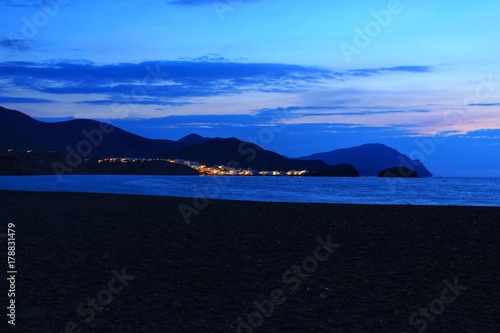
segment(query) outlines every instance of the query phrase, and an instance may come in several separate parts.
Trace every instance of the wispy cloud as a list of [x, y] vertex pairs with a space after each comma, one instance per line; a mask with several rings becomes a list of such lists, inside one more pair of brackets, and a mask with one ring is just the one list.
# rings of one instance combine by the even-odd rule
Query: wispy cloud
[[[280, 119], [272, 116], [273, 122], [270, 117], [257, 117], [250, 115], [180, 115], [178, 116], [171, 116], [159, 118], [142, 119], [138, 120], [134, 119], [99, 119], [127, 129], [141, 129], [137, 132], [142, 132], [147, 133], [148, 130], [155, 129], [175, 128], [194, 129], [202, 125], [214, 127], [243, 128], [254, 128], [257, 126], [271, 126], [280, 123]], [[413, 133], [409, 127], [402, 124], [393, 124], [385, 126], [376, 126], [362, 125], [355, 123], [342, 123], [321, 124], [287, 124], [287, 126], [294, 127], [301, 126], [311, 128], [321, 129], [321, 131], [333, 132], [350, 132], [354, 133], [361, 128], [376, 132], [384, 131], [385, 132], [389, 131], [393, 134], [397, 132], [399, 136], [406, 136]]]
[[208, 62], [227, 62], [230, 60], [225, 58], [219, 54], [210, 53], [203, 56], [197, 57], [184, 57], [180, 59], [183, 61], [189, 61]]
[[493, 107], [500, 106], [500, 103], [472, 103], [474, 104], [469, 104], [469, 106], [473, 106], [488, 107]]
[[0, 96], [0, 103], [54, 103], [54, 101], [52, 100], [37, 98], [17, 97], [4, 97]]
[[[195, 6], [212, 5], [217, 1], [215, 0], [172, 0], [167, 3], [174, 5], [185, 6]], [[242, 4], [251, 2], [262, 1], [260, 0], [239, 0], [237, 4]], [[226, 3], [229, 5], [235, 2], [236, 1], [229, 1], [219, 0], [219, 2], [224, 3], [228, 2]]]
[[349, 70], [346, 74], [357, 76], [369, 76], [382, 74], [392, 72], [420, 73], [428, 73], [434, 71], [434, 67], [430, 66], [395, 66], [397, 67], [381, 68], [375, 68], [359, 69]]
[[[333, 106], [295, 106], [261, 109], [256, 111], [259, 116], [265, 115], [270, 116], [287, 115], [287, 117], [294, 117], [298, 118], [306, 116], [310, 117], [319, 116], [358, 116], [362, 115], [364, 116], [385, 114], [398, 113], [427, 113], [431, 110], [421, 109], [407, 109], [385, 108], [366, 106], [342, 106], [337, 105]], [[323, 112], [316, 112], [318, 111], [325, 111]]]
[[[422, 111], [420, 110], [389, 110], [379, 111], [367, 110], [363, 110], [361, 111], [340, 112], [322, 113], [310, 113], [300, 115], [302, 116], [366, 116], [375, 115], [388, 114], [392, 114], [399, 113], [397, 114], [406, 113], [404, 114], [413, 113], [422, 113]], [[431, 111], [427, 111], [425, 112], [429, 112]]]
[[36, 7], [48, 5], [59, 1], [57, 0], [0, 0], [0, 5], [12, 7]]
[[[269, 64], [203, 61], [202, 61], [168, 61], [146, 62], [136, 64], [126, 63], [107, 65], [98, 65], [91, 63], [72, 63], [64, 62], [54, 63], [8, 62], [0, 63], [0, 71], [4, 79], [9, 81], [9, 86], [34, 90], [38, 92], [54, 94], [101, 94], [108, 95], [110, 100], [123, 100], [123, 103], [131, 103], [126, 99], [143, 100], [147, 105], [151, 98], [158, 98], [158, 104], [164, 104], [166, 97], [170, 103], [173, 99], [237, 94], [249, 91], [266, 91], [274, 88], [284, 91], [295, 91], [298, 86], [333, 79], [331, 71], [320, 68], [282, 64]], [[100, 103], [107, 103], [104, 98]]]
[[30, 41], [26, 39], [2, 39], [4, 40], [0, 40], [0, 47], [12, 50], [13, 51], [26, 51], [30, 49], [29, 44]]
[[131, 105], [152, 105], [175, 106], [183, 106], [193, 104], [189, 102], [176, 102], [162, 101], [158, 99], [138, 99], [130, 98], [128, 99], [118, 98], [115, 99], [92, 100], [88, 100], [76, 102], [78, 104], [102, 105], [124, 104]]
[[469, 131], [465, 134], [459, 133], [458, 137], [482, 138], [480, 139], [493, 139], [497, 140], [500, 139], [500, 129], [478, 129], [480, 130]]
[[[347, 80], [351, 77], [362, 76], [384, 75], [400, 71], [414, 73], [430, 72], [433, 68], [422, 66], [406, 66], [387, 68], [348, 70], [341, 73], [318, 67], [284, 64], [262, 63], [251, 63], [230, 61], [217, 54], [212, 54], [190, 60], [164, 61], [154, 61], [138, 63], [124, 63], [100, 65], [88, 61], [39, 63], [31, 62], [0, 62], [0, 70], [5, 86], [26, 90], [32, 90], [38, 93], [62, 95], [98, 95], [88, 99], [75, 100], [76, 103], [96, 105], [129, 104], [181, 106], [199, 102], [198, 98], [235, 95], [254, 92], [263, 93], [300, 93], [318, 86]], [[284, 111], [290, 112], [332, 110], [338, 106], [309, 106], [287, 107]]]

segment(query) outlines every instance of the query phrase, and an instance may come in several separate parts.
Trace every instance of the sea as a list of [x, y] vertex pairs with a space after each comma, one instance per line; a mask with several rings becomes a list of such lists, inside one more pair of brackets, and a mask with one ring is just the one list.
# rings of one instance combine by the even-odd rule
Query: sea
[[171, 176], [93, 175], [66, 175], [62, 176], [47, 175], [43, 176], [0, 176], [0, 189], [34, 191], [111, 193], [187, 197], [274, 202], [300, 202], [358, 204], [400, 204], [456, 206], [493, 206], [500, 207], [500, 178], [441, 178], [437, 177], [425, 178], [384, 178], [370, 177], [348, 178], [324, 177], [245, 176]]

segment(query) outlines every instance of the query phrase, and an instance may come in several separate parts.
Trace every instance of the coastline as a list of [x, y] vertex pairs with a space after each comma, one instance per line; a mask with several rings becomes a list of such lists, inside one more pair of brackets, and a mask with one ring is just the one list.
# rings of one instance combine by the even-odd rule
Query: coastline
[[252, 178], [240, 176], [223, 176], [219, 177], [205, 176], [194, 177], [184, 176], [76, 175], [69, 175], [61, 179], [54, 175], [50, 176], [12, 176], [0, 177], [1, 188], [8, 190], [41, 191], [56, 191], [165, 196], [180, 197], [206, 197], [215, 199], [276, 202], [292, 202], [344, 204], [381, 204], [448, 206], [477, 206], [500, 207], [500, 187], [496, 178], [428, 178], [406, 179], [367, 177], [346, 178], [298, 177], [260, 177]]
[[[483, 207], [285, 203], [220, 200], [198, 200], [199, 206], [188, 225], [179, 210], [181, 204], [193, 206], [193, 199], [176, 197], [57, 192], [0, 191], [3, 230], [9, 222], [16, 225], [16, 257], [19, 274], [16, 287], [17, 321], [16, 330], [26, 331], [139, 332], [237, 332], [238, 326], [241, 332], [414, 332], [426, 325], [427, 331], [494, 331], [499, 323], [496, 317], [500, 308], [500, 271], [498, 267], [500, 231], [500, 207]], [[321, 252], [316, 250], [322, 243], [318, 237], [324, 242], [339, 245]], [[443, 300], [441, 295], [447, 287], [449, 296]], [[89, 298], [96, 301], [95, 307], [87, 303]], [[281, 290], [285, 293], [277, 298], [276, 290]]]

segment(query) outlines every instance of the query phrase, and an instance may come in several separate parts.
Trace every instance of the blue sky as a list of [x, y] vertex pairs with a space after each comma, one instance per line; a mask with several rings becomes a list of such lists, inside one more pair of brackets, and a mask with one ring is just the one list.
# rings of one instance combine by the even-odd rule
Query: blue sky
[[500, 42], [500, 2], [489, 0], [478, 3], [471, 2], [412, 0], [379, 1], [209, 0], [125, 1], [31, 0], [0, 0], [0, 105], [22, 111], [34, 117], [51, 121], [68, 117], [102, 119], [146, 137], [176, 139], [193, 132], [206, 136], [237, 137], [293, 157], [371, 142], [384, 143], [420, 160], [436, 175], [500, 176]]

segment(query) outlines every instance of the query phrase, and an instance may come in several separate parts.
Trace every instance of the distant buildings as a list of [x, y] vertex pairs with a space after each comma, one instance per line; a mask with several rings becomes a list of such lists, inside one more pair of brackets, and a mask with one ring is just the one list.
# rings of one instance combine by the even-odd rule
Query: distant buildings
[[199, 162], [180, 159], [153, 159], [135, 158], [113, 157], [98, 160], [98, 163], [106, 162], [111, 163], [135, 163], [147, 161], [161, 161], [188, 166], [198, 171], [202, 175], [227, 176], [258, 176], [256, 175], [265, 176], [301, 176], [306, 175], [310, 172], [307, 170], [291, 170], [284, 172], [276, 170], [270, 171], [265, 171], [252, 170], [251, 168], [245, 169], [237, 169], [222, 165], [215, 165], [211, 167], [201, 164]]

